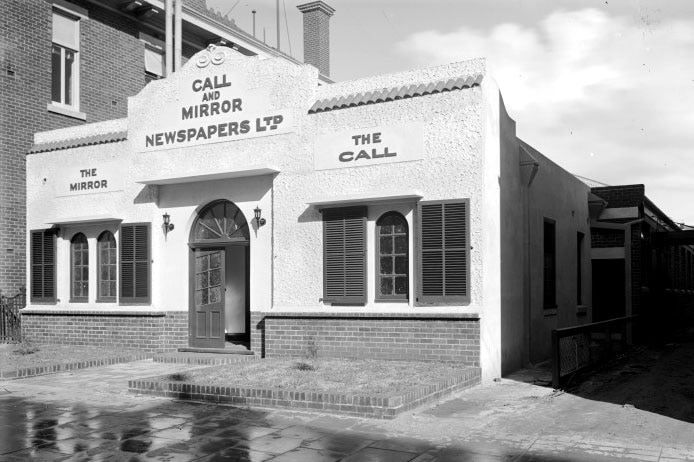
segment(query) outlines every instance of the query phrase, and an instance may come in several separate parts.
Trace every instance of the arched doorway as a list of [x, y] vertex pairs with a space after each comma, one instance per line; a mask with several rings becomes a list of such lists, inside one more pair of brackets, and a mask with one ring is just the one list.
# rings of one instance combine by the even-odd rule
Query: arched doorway
[[228, 200], [219, 200], [209, 204], [200, 211], [192, 227], [189, 241], [190, 257], [189, 346], [201, 348], [224, 348], [226, 339], [244, 342], [248, 341], [250, 323], [249, 302], [249, 229], [247, 220], [239, 208]]

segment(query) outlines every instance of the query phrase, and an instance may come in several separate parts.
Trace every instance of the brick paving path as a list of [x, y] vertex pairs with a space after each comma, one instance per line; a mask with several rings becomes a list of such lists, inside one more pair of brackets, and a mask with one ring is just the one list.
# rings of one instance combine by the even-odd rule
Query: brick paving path
[[[608, 432], [599, 437], [581, 428], [565, 428], [560, 434], [550, 431], [553, 426], [533, 427], [537, 410], [527, 396], [546, 399], [550, 391], [519, 382], [504, 381], [501, 387], [488, 386], [462, 393], [440, 404], [421, 409], [388, 422], [375, 420], [278, 410], [255, 409], [188, 403], [127, 393], [127, 380], [184, 371], [197, 366], [138, 362], [11, 381], [0, 381], [0, 461], [54, 460], [87, 461], [259, 461], [288, 462], [338, 461], [349, 462], [390, 461], [439, 462], [492, 461], [539, 462], [560, 461], [644, 461], [667, 462], [694, 461], [694, 446], [651, 444], [647, 441], [626, 442], [612, 438]], [[483, 397], [501, 399], [510, 389], [509, 402], [491, 404]], [[580, 413], [582, 409], [568, 396], [566, 405]], [[684, 432], [694, 439], [694, 428], [685, 423]], [[505, 428], [503, 422], [521, 422]]]

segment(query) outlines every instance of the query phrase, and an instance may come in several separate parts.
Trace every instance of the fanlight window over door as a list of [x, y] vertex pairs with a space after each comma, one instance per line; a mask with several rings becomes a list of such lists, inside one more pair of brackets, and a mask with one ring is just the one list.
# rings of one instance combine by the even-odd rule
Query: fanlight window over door
[[219, 201], [210, 204], [201, 211], [194, 225], [192, 235], [192, 240], [197, 242], [204, 241], [249, 241], [249, 233], [248, 224], [243, 214], [237, 206], [228, 201]]

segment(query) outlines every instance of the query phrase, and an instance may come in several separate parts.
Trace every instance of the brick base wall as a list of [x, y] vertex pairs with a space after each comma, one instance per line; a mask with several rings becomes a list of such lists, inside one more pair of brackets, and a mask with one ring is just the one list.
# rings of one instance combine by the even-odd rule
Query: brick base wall
[[309, 356], [358, 358], [402, 360], [439, 361], [453, 362], [472, 367], [480, 367], [480, 326], [478, 318], [466, 316], [403, 314], [382, 316], [360, 313], [334, 315], [330, 313], [277, 313], [251, 312], [251, 349], [262, 357], [281, 356]]
[[148, 352], [173, 351], [188, 344], [188, 312], [107, 313], [95, 311], [93, 312], [22, 312], [22, 338], [37, 343], [46, 344], [85, 345], [142, 350]]

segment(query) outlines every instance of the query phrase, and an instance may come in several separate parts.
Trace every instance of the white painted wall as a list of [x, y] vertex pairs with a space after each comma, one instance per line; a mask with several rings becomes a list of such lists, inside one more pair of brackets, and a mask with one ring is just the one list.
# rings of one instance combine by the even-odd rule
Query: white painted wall
[[[236, 203], [250, 223], [255, 206], [260, 206], [268, 223], [258, 230], [253, 223], [250, 239], [250, 307], [252, 311], [354, 312], [403, 313], [478, 313], [482, 321], [481, 363], [485, 381], [502, 374], [501, 215], [500, 181], [502, 156], [499, 89], [488, 76], [481, 87], [309, 115], [308, 110], [317, 99], [415, 83], [423, 83], [485, 73], [485, 62], [480, 60], [326, 86], [316, 87], [316, 70], [310, 66], [297, 66], [278, 59], [258, 60], [228, 53], [227, 60], [212, 70], [216, 73], [227, 71], [247, 73], [256, 87], [267, 89], [271, 96], [268, 109], [292, 112], [297, 125], [287, 134], [142, 153], [133, 145], [136, 139], [157, 123], [166, 104], [176, 100], [176, 79], [213, 71], [196, 68], [194, 60], [170, 78], [152, 83], [129, 101], [128, 141], [28, 155], [28, 229], [47, 228], [46, 222], [87, 215], [111, 215], [125, 222], [152, 222], [153, 296], [151, 306], [135, 309], [188, 311], [188, 283], [189, 233], [198, 211], [212, 200], [225, 199]], [[307, 204], [311, 199], [370, 193], [375, 197], [404, 189], [421, 192], [424, 200], [470, 199], [471, 303], [459, 306], [417, 307], [411, 295], [408, 303], [375, 303], [375, 221], [385, 212], [396, 209], [406, 217], [410, 230], [410, 289], [414, 288], [414, 200], [369, 203], [368, 219], [368, 303], [362, 307], [333, 307], [322, 304], [322, 221], [318, 208]], [[344, 169], [314, 171], [313, 140], [319, 135], [342, 130], [363, 130], [412, 122], [422, 126], [424, 151], [421, 160]], [[89, 166], [112, 160], [122, 163], [126, 178], [124, 191], [56, 198], [49, 185], [63, 180], [55, 175], [57, 165]], [[235, 170], [269, 164], [279, 169], [279, 174], [158, 186], [143, 186], [138, 180], [203, 172]], [[67, 299], [65, 244], [60, 245], [59, 309], [95, 309], [94, 304], [68, 304]], [[161, 227], [163, 212], [169, 213], [176, 227], [165, 240]], [[46, 142], [71, 136], [70, 129], [41, 134], [37, 139]]]

